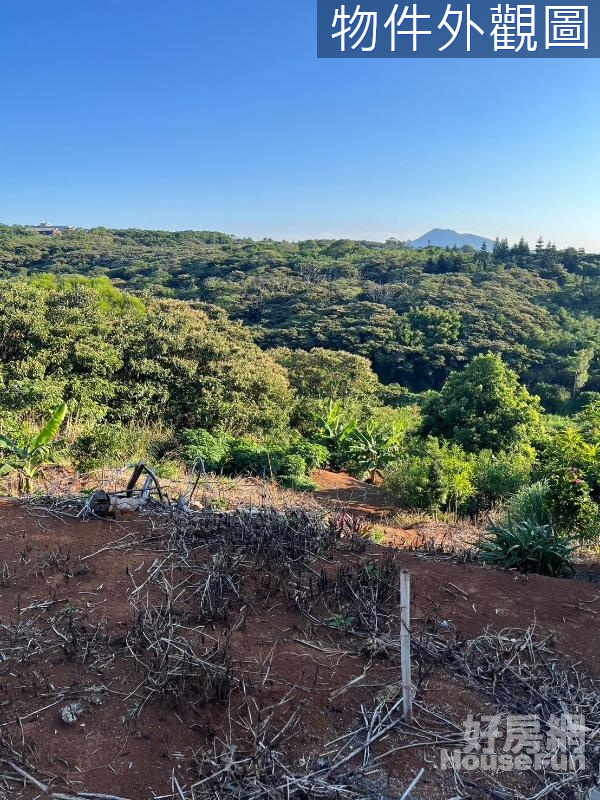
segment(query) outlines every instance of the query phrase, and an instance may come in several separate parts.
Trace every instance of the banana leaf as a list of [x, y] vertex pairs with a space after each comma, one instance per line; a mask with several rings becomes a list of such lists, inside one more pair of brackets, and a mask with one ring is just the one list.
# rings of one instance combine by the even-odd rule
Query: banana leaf
[[0, 435], [0, 448], [5, 449], [22, 459], [26, 458], [29, 452], [21, 448], [13, 441], [7, 437]]
[[53, 412], [50, 418], [32, 443], [31, 452], [35, 452], [39, 448], [43, 447], [52, 441], [58, 432], [67, 412], [67, 407], [66, 403], [61, 403]]

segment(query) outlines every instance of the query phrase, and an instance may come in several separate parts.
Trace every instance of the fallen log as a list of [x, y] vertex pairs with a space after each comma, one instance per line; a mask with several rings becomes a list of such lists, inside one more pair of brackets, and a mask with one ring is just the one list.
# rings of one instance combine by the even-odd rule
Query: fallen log
[[89, 508], [94, 515], [101, 516], [106, 516], [117, 515], [137, 511], [145, 505], [148, 499], [146, 496], [130, 497], [120, 495], [116, 493], [108, 493], [103, 490], [98, 490], [92, 494], [89, 500]]
[[[137, 511], [149, 501], [152, 490], [156, 492], [161, 503], [165, 503], [166, 499], [163, 493], [157, 475], [143, 461], [135, 465], [133, 472], [125, 490], [120, 492], [109, 493], [104, 490], [98, 490], [91, 495], [88, 505], [90, 512], [97, 516], [117, 516], [121, 514]], [[142, 474], [146, 475], [141, 489], [135, 488]]]

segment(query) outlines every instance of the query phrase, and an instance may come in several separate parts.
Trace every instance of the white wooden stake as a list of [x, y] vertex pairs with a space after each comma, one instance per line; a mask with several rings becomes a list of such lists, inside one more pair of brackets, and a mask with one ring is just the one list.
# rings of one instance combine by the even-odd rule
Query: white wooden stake
[[412, 705], [411, 655], [410, 649], [411, 645], [410, 620], [410, 599], [411, 595], [410, 582], [410, 573], [404, 569], [400, 575], [401, 626], [400, 638], [401, 646], [401, 665], [404, 722], [411, 725], [413, 720]]

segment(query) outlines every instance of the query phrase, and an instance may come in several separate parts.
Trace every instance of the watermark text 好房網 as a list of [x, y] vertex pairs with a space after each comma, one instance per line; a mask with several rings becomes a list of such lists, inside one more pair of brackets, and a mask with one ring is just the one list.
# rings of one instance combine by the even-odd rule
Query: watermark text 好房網
[[600, 57], [600, 36], [593, 36], [600, 9], [591, 4], [567, 5], [532, 4], [443, 2], [428, 0], [407, 4], [373, 0], [362, 3], [340, 3], [336, 0], [318, 0], [318, 53], [320, 57], [552, 57]]
[[584, 769], [586, 762], [586, 734], [588, 730], [583, 715], [564, 713], [544, 720], [535, 715], [499, 715], [475, 717], [471, 714], [463, 723], [463, 744], [452, 749], [442, 749], [440, 765], [442, 770], [503, 772], [539, 770], [565, 774]]

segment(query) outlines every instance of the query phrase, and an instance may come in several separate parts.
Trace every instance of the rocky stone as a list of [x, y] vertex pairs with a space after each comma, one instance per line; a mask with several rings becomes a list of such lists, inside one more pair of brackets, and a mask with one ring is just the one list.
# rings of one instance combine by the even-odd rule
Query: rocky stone
[[67, 725], [74, 725], [84, 713], [85, 709], [82, 703], [78, 701], [76, 701], [61, 708], [60, 715], [63, 722]]

